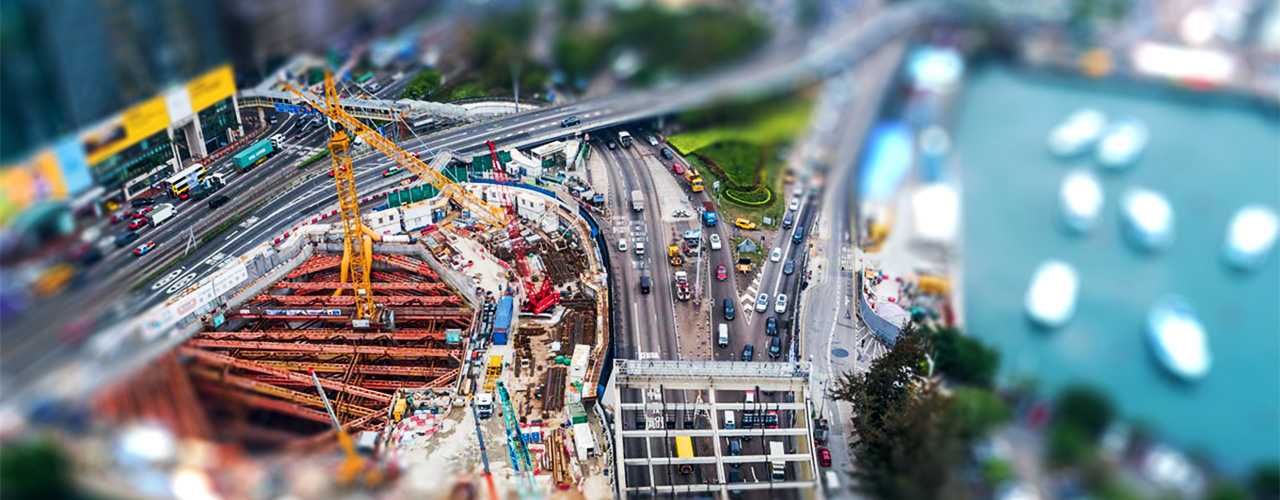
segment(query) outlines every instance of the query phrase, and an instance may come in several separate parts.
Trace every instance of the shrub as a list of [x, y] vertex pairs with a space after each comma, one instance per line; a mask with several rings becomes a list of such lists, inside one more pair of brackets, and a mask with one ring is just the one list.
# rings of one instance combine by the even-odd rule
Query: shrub
[[725, 196], [732, 201], [739, 204], [747, 206], [760, 206], [767, 205], [772, 199], [772, 195], [769, 189], [762, 186], [756, 186], [750, 189], [743, 189], [736, 187], [731, 187], [725, 191]]

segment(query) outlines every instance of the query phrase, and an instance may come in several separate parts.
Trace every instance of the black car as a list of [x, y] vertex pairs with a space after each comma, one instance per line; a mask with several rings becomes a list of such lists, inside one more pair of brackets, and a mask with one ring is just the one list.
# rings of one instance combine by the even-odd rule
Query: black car
[[617, 143], [612, 140], [608, 140], [607, 145], [608, 149], [612, 150], [616, 149], [617, 145]]
[[136, 232], [131, 231], [127, 231], [116, 236], [115, 243], [116, 247], [123, 247], [136, 240], [140, 237]]
[[581, 124], [579, 117], [569, 117], [562, 121], [561, 126], [564, 127], [569, 127]]
[[133, 208], [137, 208], [155, 205], [157, 203], [155, 199], [151, 198], [139, 198], [132, 201], [131, 204]]
[[782, 229], [790, 229], [794, 222], [794, 212], [788, 212], [784, 217], [782, 224]]
[[732, 298], [726, 298], [724, 301], [724, 316], [725, 320], [733, 320], [736, 315], [734, 307]]
[[673, 159], [673, 155], [670, 150], [666, 148], [662, 148], [661, 150], [661, 154], [663, 158], [669, 160]]
[[792, 240], [794, 244], [798, 244], [803, 241], [804, 229], [803, 227], [798, 227], [793, 234]]
[[747, 362], [753, 361], [754, 355], [754, 346], [750, 344], [744, 346], [741, 357], [742, 361]]
[[778, 335], [778, 331], [777, 318], [773, 316], [769, 316], [766, 321], [766, 335], [773, 337]]
[[770, 342], [769, 347], [769, 353], [770, 357], [774, 358], [778, 358], [781, 354], [781, 341], [779, 337], [773, 337]]
[[223, 205], [229, 201], [229, 197], [225, 195], [220, 195], [213, 198], [208, 201], [207, 204], [210, 209], [216, 209]]
[[792, 275], [795, 269], [794, 259], [787, 261], [784, 266], [783, 271], [784, 275]]

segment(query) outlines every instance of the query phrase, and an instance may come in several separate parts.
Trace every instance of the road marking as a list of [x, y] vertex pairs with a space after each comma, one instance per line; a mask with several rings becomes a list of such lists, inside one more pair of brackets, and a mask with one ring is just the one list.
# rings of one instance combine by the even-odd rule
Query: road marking
[[172, 294], [178, 291], [183, 290], [192, 282], [197, 278], [196, 271], [192, 271], [185, 274], [179, 279], [175, 280], [172, 285], [165, 289], [164, 293], [168, 294]]
[[152, 290], [157, 290], [163, 287], [186, 271], [187, 268], [184, 266], [172, 271], [154, 283], [151, 287]]

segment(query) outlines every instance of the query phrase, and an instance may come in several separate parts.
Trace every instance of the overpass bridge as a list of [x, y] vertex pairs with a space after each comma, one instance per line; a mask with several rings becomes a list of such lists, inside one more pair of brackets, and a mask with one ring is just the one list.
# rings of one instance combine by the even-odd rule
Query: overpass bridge
[[[470, 115], [468, 108], [460, 105], [403, 99], [396, 101], [365, 99], [341, 98], [340, 102], [343, 109], [352, 115], [362, 119], [381, 121], [402, 121], [411, 124], [430, 118], [441, 118], [449, 120], [467, 120]], [[284, 104], [303, 107], [308, 107], [303, 100], [290, 92], [255, 88], [242, 91], [239, 96], [239, 106], [244, 107], [252, 107], [275, 108], [277, 104]]]

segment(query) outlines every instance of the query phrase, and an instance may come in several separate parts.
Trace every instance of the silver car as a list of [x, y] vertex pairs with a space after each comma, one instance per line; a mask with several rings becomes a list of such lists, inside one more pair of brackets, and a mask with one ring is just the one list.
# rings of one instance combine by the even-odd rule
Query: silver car
[[768, 310], [769, 300], [769, 296], [765, 293], [761, 293], [758, 298], [755, 304], [755, 310], [759, 313], [763, 313]]
[[[783, 314], [786, 312], [788, 303], [788, 298], [786, 294], [779, 294], [776, 299], [775, 312], [778, 314]], [[757, 304], [757, 308], [759, 311], [759, 304]]]

